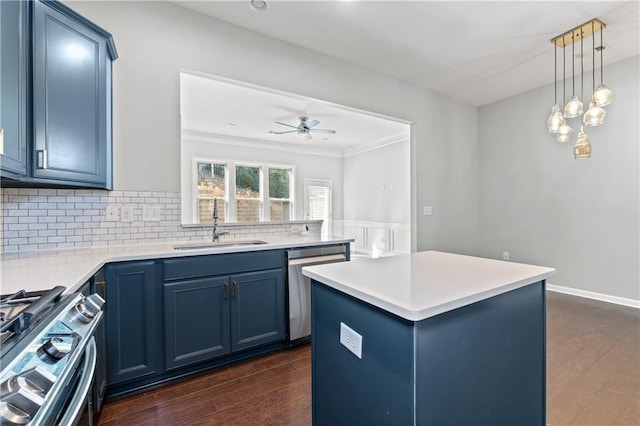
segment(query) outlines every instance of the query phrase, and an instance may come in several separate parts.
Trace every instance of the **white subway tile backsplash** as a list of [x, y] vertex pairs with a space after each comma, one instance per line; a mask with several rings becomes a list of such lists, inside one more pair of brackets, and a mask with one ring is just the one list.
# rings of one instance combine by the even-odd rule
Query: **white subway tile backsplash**
[[[8, 252], [78, 247], [87, 247], [112, 245], [154, 243], [168, 241], [211, 240], [211, 226], [183, 228], [181, 224], [180, 192], [124, 191], [12, 188], [0, 188], [0, 216], [2, 220], [0, 231], [1, 251]], [[255, 225], [229, 224], [222, 225], [227, 233], [222, 239], [241, 239], [289, 233], [289, 226], [266, 224]], [[131, 206], [133, 213], [133, 221], [125, 224], [120, 220], [106, 222], [106, 205]], [[142, 221], [142, 210], [145, 205], [159, 206], [161, 210], [160, 221]], [[311, 231], [319, 233], [320, 227], [313, 224]]]

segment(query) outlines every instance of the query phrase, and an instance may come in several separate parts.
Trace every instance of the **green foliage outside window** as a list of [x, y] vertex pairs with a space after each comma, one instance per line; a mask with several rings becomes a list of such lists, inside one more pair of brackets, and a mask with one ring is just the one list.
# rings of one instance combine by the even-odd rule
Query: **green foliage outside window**
[[243, 197], [258, 197], [260, 190], [260, 167], [250, 166], [236, 166], [236, 194]]
[[269, 198], [290, 199], [290, 183], [291, 169], [287, 169], [269, 168]]

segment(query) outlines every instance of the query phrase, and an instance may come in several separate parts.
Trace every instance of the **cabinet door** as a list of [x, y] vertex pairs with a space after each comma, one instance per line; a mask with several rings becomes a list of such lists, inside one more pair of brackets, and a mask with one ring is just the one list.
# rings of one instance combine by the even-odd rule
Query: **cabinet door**
[[0, 1], [0, 138], [0, 166], [3, 177], [20, 177], [26, 175], [27, 126], [26, 119], [28, 104], [27, 96], [28, 56], [28, 9], [29, 3], [24, 1]]
[[157, 305], [157, 296], [153, 261], [146, 261], [110, 265], [106, 266], [106, 302], [105, 306], [106, 320], [108, 381], [110, 385], [132, 379], [149, 375], [157, 372], [158, 346], [158, 330], [161, 325]]
[[107, 59], [107, 44], [106, 39], [76, 20], [36, 0], [34, 4], [33, 37], [33, 111], [35, 147], [33, 177], [93, 184], [98, 187], [107, 187], [110, 173], [107, 169], [107, 130], [108, 104], [107, 91], [110, 78], [110, 64]]
[[285, 339], [284, 275], [282, 269], [272, 270], [241, 274], [231, 276], [231, 291], [232, 295], [231, 312], [231, 331], [232, 351], [245, 349], [267, 343]]
[[230, 352], [229, 297], [229, 277], [215, 277], [168, 283], [164, 283], [165, 359], [165, 364], [167, 369], [180, 367], [224, 355]]

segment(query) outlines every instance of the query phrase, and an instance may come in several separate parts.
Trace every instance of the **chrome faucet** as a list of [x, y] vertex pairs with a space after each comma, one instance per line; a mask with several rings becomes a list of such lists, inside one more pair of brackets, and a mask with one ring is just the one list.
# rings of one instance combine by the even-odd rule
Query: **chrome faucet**
[[212, 241], [214, 242], [218, 242], [220, 237], [218, 236], [227, 234], [229, 232], [218, 232], [218, 215], [217, 202], [217, 198], [214, 198], [213, 215], [213, 228]]

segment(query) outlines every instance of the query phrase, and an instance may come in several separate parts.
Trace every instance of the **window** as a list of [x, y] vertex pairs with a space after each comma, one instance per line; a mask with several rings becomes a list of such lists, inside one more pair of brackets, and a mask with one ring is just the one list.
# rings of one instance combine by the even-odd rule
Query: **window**
[[227, 164], [223, 163], [205, 162], [197, 161], [196, 203], [197, 211], [198, 223], [213, 223], [213, 212], [214, 198], [217, 199], [218, 218], [218, 222], [224, 223], [227, 216], [227, 201], [228, 197], [227, 188]]
[[236, 218], [237, 222], [257, 222], [261, 220], [262, 203], [261, 190], [261, 167], [257, 166], [237, 165], [235, 170], [236, 178], [235, 192], [236, 204]]
[[269, 176], [269, 212], [271, 221], [286, 221], [291, 220], [293, 204], [292, 201], [292, 188], [293, 180], [292, 178], [293, 170], [289, 168], [269, 167], [268, 178]]
[[231, 222], [287, 221], [294, 219], [294, 184], [295, 170], [293, 166], [285, 165], [254, 164], [223, 160], [193, 158], [193, 175], [196, 215], [197, 224], [209, 224], [213, 222], [213, 210], [214, 200], [217, 200], [218, 216], [218, 223]]

